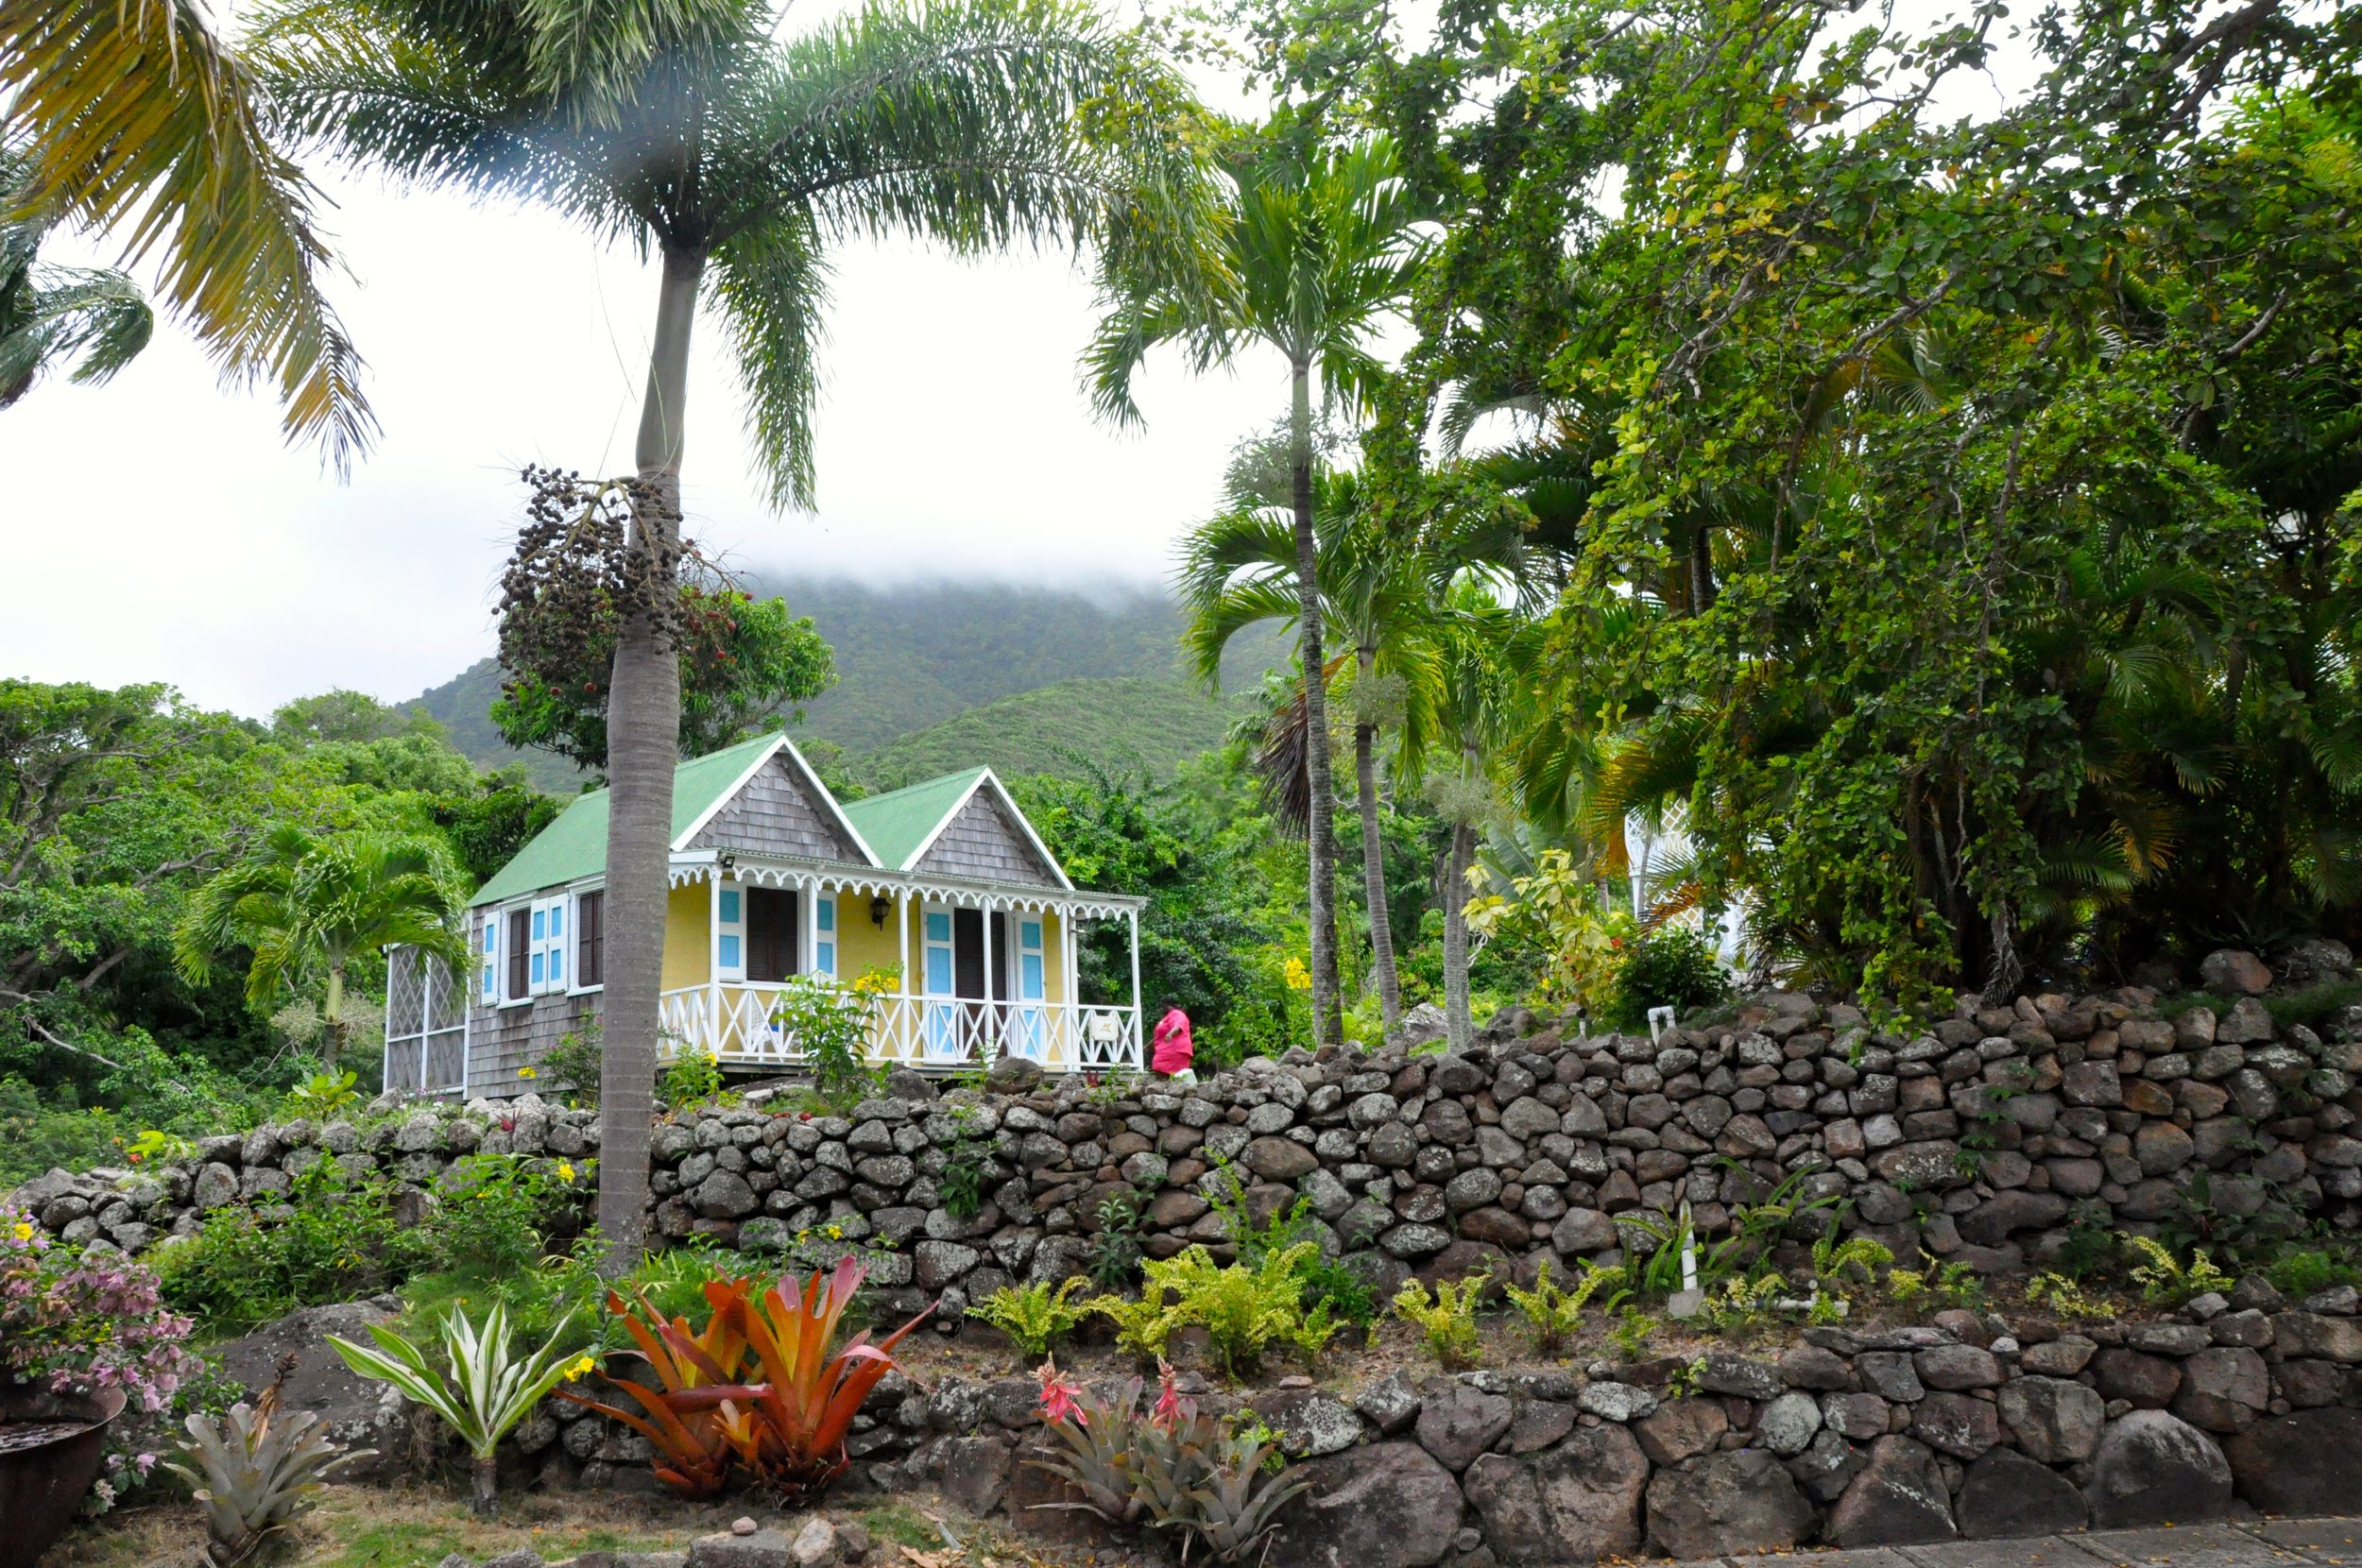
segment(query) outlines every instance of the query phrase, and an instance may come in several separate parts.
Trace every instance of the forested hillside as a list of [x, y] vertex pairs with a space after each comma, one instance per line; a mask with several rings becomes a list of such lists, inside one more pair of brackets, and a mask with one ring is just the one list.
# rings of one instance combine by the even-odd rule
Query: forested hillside
[[[996, 584], [923, 586], [882, 590], [846, 581], [801, 580], [758, 573], [747, 584], [755, 592], [783, 596], [796, 614], [811, 616], [834, 652], [839, 679], [807, 712], [796, 734], [843, 746], [853, 776], [897, 782], [983, 761], [1015, 772], [1054, 768], [1060, 749], [1105, 761], [1144, 760], [1158, 774], [1217, 741], [1226, 723], [1223, 708], [1184, 683], [1177, 661], [1180, 614], [1161, 590], [1143, 588], [1100, 597]], [[498, 664], [488, 657], [415, 700], [443, 724], [465, 754], [488, 765], [522, 762], [541, 788], [571, 792], [583, 776], [559, 758], [506, 747], [487, 714], [502, 682]], [[1276, 633], [1242, 639], [1225, 665], [1225, 685], [1234, 689], [1283, 656]], [[974, 711], [1029, 693], [1041, 699], [984, 714]]]

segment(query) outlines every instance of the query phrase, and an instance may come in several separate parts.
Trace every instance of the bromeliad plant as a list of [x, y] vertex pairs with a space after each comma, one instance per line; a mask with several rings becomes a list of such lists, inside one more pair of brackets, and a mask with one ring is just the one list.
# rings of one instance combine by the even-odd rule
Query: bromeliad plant
[[657, 1477], [688, 1496], [713, 1496], [739, 1475], [789, 1500], [816, 1494], [847, 1468], [846, 1436], [867, 1393], [896, 1365], [891, 1350], [933, 1310], [930, 1307], [873, 1346], [864, 1331], [833, 1350], [838, 1330], [866, 1270], [849, 1255], [826, 1275], [816, 1270], [800, 1287], [792, 1276], [760, 1292], [755, 1278], [710, 1279], [703, 1291], [713, 1312], [703, 1333], [692, 1334], [685, 1318], [666, 1319], [642, 1297], [630, 1301], [611, 1292], [608, 1303], [656, 1376], [658, 1387], [608, 1376], [609, 1383], [640, 1405], [636, 1411], [561, 1389], [558, 1395], [618, 1420], [655, 1445]]
[[1145, 1415], [1140, 1408], [1143, 1380], [1133, 1376], [1106, 1400], [1061, 1375], [1053, 1361], [1037, 1371], [1043, 1424], [1055, 1444], [1037, 1451], [1046, 1457], [1028, 1462], [1071, 1483], [1082, 1501], [1041, 1504], [1036, 1508], [1090, 1511], [1123, 1529], [1139, 1525], [1181, 1531], [1183, 1562], [1201, 1544], [1220, 1563], [1241, 1563], [1266, 1542], [1280, 1507], [1306, 1489], [1308, 1482], [1275, 1471], [1275, 1451], [1254, 1433], [1230, 1434], [1179, 1392], [1173, 1368], [1160, 1361], [1158, 1396]]
[[505, 1304], [495, 1303], [480, 1329], [456, 1306], [443, 1318], [440, 1334], [451, 1366], [450, 1377], [429, 1362], [423, 1351], [386, 1325], [369, 1324], [374, 1350], [332, 1336], [328, 1341], [359, 1375], [389, 1383], [407, 1398], [436, 1412], [471, 1450], [473, 1508], [480, 1516], [493, 1512], [496, 1493], [495, 1454], [499, 1440], [562, 1381], [588, 1373], [596, 1364], [590, 1355], [568, 1358], [562, 1346], [573, 1314], [560, 1321], [541, 1349], [520, 1359], [515, 1354]]
[[319, 1429], [319, 1418], [309, 1412], [282, 1413], [278, 1408], [278, 1386], [275, 1382], [255, 1406], [236, 1404], [220, 1422], [201, 1413], [190, 1414], [185, 1423], [190, 1439], [180, 1452], [196, 1466], [167, 1460], [165, 1466], [191, 1483], [194, 1498], [205, 1511], [209, 1537], [205, 1560], [214, 1568], [234, 1568], [251, 1558], [296, 1519], [312, 1508], [330, 1470], [372, 1452], [367, 1450], [342, 1455]]

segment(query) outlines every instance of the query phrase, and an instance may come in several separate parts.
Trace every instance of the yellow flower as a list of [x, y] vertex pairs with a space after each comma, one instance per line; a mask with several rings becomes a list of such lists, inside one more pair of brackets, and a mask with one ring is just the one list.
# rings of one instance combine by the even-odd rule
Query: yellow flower
[[573, 1378], [579, 1378], [587, 1375], [596, 1370], [595, 1358], [586, 1354], [578, 1358], [569, 1369], [568, 1375]]
[[1311, 987], [1311, 978], [1308, 965], [1300, 959], [1290, 957], [1284, 963], [1284, 981], [1291, 990], [1309, 991]]
[[538, 1077], [538, 1070], [533, 1066], [529, 1065], [518, 1068], [518, 1077], [524, 1079], [533, 1079]]
[[30, 1222], [20, 1221], [13, 1228], [13, 1238], [20, 1242], [27, 1242], [31, 1240], [34, 1233], [34, 1227]]
[[570, 1183], [574, 1179], [575, 1173], [574, 1168], [570, 1161], [561, 1159], [558, 1163], [556, 1168], [561, 1180]]

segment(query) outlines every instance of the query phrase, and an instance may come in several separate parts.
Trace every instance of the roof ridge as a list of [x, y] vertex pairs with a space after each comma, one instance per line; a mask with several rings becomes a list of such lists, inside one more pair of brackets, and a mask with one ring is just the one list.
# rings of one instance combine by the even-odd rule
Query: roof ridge
[[991, 770], [986, 764], [912, 782], [893, 790], [864, 796], [859, 799], [840, 803], [848, 811], [855, 808], [875, 802], [889, 800], [922, 790], [939, 786], [956, 780], [967, 781]]

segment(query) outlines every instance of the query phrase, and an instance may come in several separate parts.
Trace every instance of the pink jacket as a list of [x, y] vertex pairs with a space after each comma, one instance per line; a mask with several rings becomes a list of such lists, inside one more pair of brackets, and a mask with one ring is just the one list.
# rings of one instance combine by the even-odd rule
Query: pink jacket
[[1160, 1074], [1173, 1074], [1190, 1068], [1193, 1057], [1193, 1047], [1189, 1017], [1176, 1006], [1168, 1012], [1154, 1029], [1151, 1068]]

